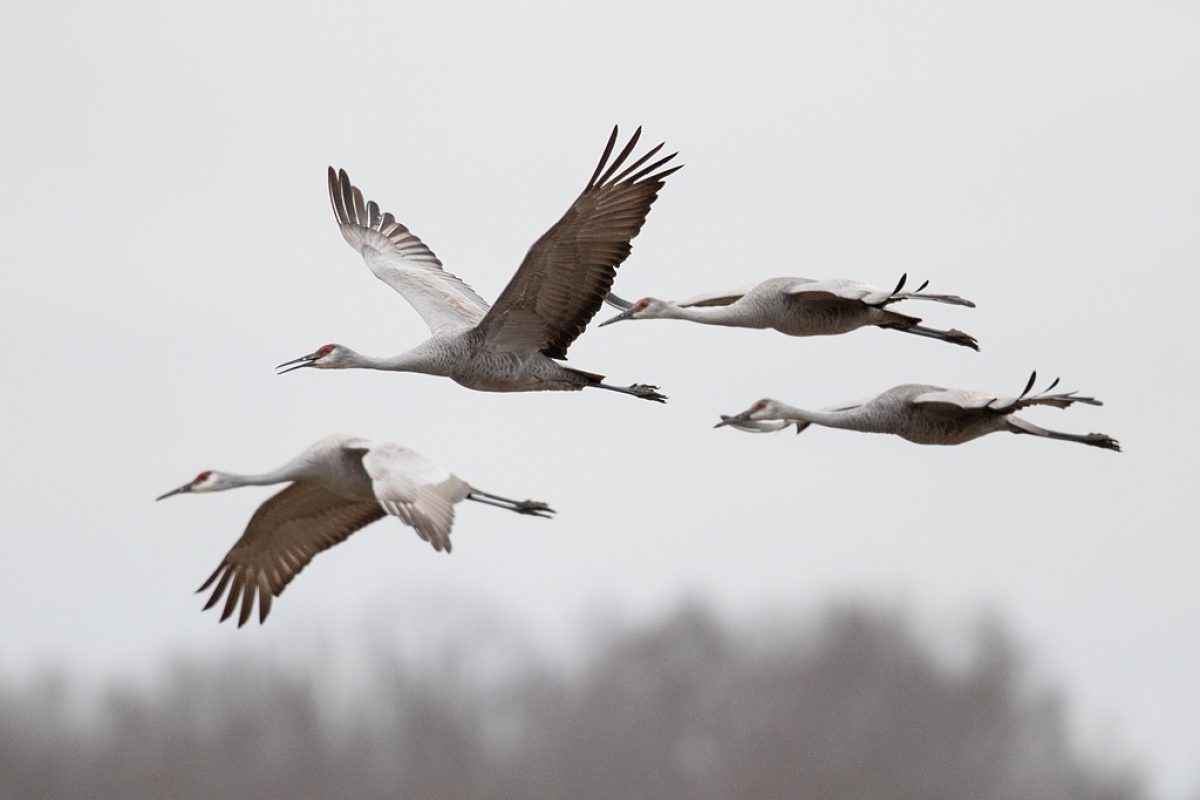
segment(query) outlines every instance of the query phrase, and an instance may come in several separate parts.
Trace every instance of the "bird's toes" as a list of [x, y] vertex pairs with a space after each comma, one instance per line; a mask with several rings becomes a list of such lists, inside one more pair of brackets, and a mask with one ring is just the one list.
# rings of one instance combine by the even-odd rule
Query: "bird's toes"
[[529, 500], [525, 500], [518, 504], [516, 509], [519, 513], [549, 518], [549, 516], [555, 512], [549, 505], [541, 501]]
[[665, 403], [668, 398], [658, 391], [659, 387], [653, 385], [641, 384], [633, 384], [627, 388], [631, 393], [641, 398], [651, 400], [656, 402]]

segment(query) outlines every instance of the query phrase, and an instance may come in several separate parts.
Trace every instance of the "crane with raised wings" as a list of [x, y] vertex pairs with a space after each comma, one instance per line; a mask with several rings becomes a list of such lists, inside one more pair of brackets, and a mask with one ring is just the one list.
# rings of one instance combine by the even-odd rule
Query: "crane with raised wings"
[[431, 337], [411, 350], [391, 357], [370, 357], [338, 344], [326, 344], [311, 353], [278, 366], [284, 373], [298, 368], [337, 369], [359, 368], [432, 374], [447, 377], [466, 387], [480, 391], [512, 392], [601, 388], [663, 403], [666, 398], [650, 385], [615, 386], [603, 382], [605, 376], [569, 367], [559, 363], [607, 297], [617, 268], [624, 262], [665, 179], [680, 167], [666, 167], [676, 153], [652, 160], [663, 147], [661, 143], [627, 164], [641, 134], [640, 127], [610, 163], [619, 132], [614, 128], [600, 160], [586, 186], [562, 218], [534, 243], [494, 306], [490, 306], [464, 282], [446, 269], [427, 245], [355, 187], [344, 170], [328, 169], [329, 194], [340, 231], [376, 276], [404, 296], [430, 327]]

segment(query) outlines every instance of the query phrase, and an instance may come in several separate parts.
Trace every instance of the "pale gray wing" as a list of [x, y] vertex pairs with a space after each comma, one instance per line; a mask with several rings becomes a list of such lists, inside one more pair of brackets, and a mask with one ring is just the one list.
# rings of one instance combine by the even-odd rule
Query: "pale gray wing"
[[431, 544], [438, 551], [452, 551], [450, 535], [454, 519], [454, 506], [469, 494], [470, 486], [443, 467], [411, 450], [395, 444], [386, 443], [372, 446], [363, 458], [363, 465], [371, 479], [374, 493], [381, 507], [415, 529], [420, 537]]
[[331, 203], [343, 237], [358, 252], [375, 275], [406, 298], [435, 334], [472, 327], [482, 320], [490, 307], [465, 282], [443, 268], [442, 263], [427, 246], [389, 213], [382, 213], [374, 201], [364, 202], [362, 192], [352, 184], [345, 170], [335, 172], [331, 166], [327, 172]]
[[911, 402], [915, 405], [929, 411], [958, 414], [992, 408], [994, 404], [1001, 400], [996, 394], [975, 390], [949, 389], [941, 389], [916, 395]]
[[883, 305], [891, 296], [891, 292], [856, 281], [843, 279], [812, 281], [799, 279], [796, 283], [784, 289], [784, 293], [798, 299], [836, 299], [861, 302], [868, 305]]
[[479, 327], [491, 347], [499, 351], [529, 354], [540, 352], [552, 358], [564, 358], [571, 343], [579, 336], [608, 296], [616, 270], [631, 253], [631, 240], [638, 234], [666, 177], [680, 167], [660, 169], [676, 155], [671, 154], [642, 167], [664, 146], [660, 143], [627, 166], [623, 166], [640, 138], [640, 127], [612, 163], [608, 162], [618, 135], [615, 127], [591, 180], [562, 218], [533, 244], [522, 263]]
[[265, 620], [270, 611], [272, 598], [281, 594], [289, 582], [320, 552], [339, 543], [364, 526], [383, 517], [385, 513], [374, 500], [352, 499], [336, 494], [315, 481], [297, 481], [266, 500], [254, 513], [245, 531], [212, 574], [197, 591], [201, 592], [217, 582], [204, 609], [212, 607], [228, 591], [228, 597], [221, 615], [221, 622], [228, 618], [240, 601], [239, 628], [249, 619], [257, 595], [260, 623]]

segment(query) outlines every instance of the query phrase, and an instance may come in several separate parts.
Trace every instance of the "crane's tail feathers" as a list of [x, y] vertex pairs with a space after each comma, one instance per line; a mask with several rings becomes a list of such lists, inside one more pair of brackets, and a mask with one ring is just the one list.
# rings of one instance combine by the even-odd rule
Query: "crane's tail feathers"
[[1060, 408], [1067, 408], [1076, 403], [1097, 406], [1102, 406], [1103, 402], [1096, 398], [1088, 396], [1080, 396], [1075, 391], [1055, 394], [1049, 394], [1059, 383], [1061, 379], [1057, 378], [1038, 394], [1030, 394], [1037, 380], [1037, 373], [1035, 369], [1031, 375], [1023, 391], [1014, 401], [1013, 405], [1020, 408], [1036, 405], [1045, 405]]
[[979, 351], [979, 345], [975, 337], [956, 329], [943, 330], [926, 327], [918, 324], [919, 320], [901, 315], [895, 315], [901, 319], [895, 322], [884, 323], [878, 326], [887, 329], [892, 329], [916, 335], [939, 340], [973, 349]]
[[1094, 397], [1077, 395], [1075, 391], [1056, 394], [1041, 394], [1020, 400], [1019, 405], [1023, 407], [1037, 405], [1046, 405], [1058, 408], [1067, 408], [1076, 403], [1097, 406], [1102, 406], [1103, 402]]
[[914, 292], [912, 293], [903, 293], [889, 297], [887, 303], [910, 299], [930, 301], [973, 308], [977, 306], [973, 301], [954, 295], [924, 293]]
[[912, 299], [929, 301], [975, 308], [974, 302], [956, 295], [928, 293], [922, 292], [929, 284], [928, 280], [924, 281], [916, 290], [908, 292], [901, 292], [907, 281], [907, 274], [902, 275], [895, 288], [881, 305], [885, 306], [897, 302]]
[[1034, 435], [1040, 437], [1079, 443], [1120, 452], [1121, 448], [1119, 442], [1107, 434], [1099, 433], [1091, 433], [1084, 435], [1073, 434], [1045, 429], [1019, 418], [1009, 416], [1007, 420], [1012, 432]]
[[633, 304], [629, 301], [623, 299], [610, 291], [605, 297], [604, 302], [615, 308], [624, 311], [629, 310]]

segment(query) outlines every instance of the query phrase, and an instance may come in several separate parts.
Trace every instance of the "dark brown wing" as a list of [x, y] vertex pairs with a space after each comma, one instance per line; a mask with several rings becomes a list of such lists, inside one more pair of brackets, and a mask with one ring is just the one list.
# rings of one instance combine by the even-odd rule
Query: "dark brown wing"
[[659, 144], [625, 167], [625, 163], [640, 138], [640, 127], [610, 165], [609, 161], [619, 132], [615, 127], [589, 183], [564, 216], [531, 247], [517, 272], [478, 327], [491, 347], [504, 352], [534, 353], [539, 351], [553, 358], [566, 358], [567, 349], [599, 309], [611, 287], [615, 273], [631, 251], [631, 240], [638, 234], [665, 179], [680, 167], [659, 170], [676, 155], [668, 155], [644, 166], [663, 146]]
[[240, 601], [239, 628], [251, 616], [256, 594], [258, 598], [260, 623], [264, 621], [269, 613], [273, 597], [280, 595], [289, 582], [320, 552], [339, 543], [364, 526], [386, 515], [375, 500], [346, 498], [331, 492], [315, 481], [298, 481], [272, 496], [257, 509], [245, 531], [209, 578], [197, 591], [202, 592], [216, 581], [216, 585], [204, 609], [211, 608], [228, 591], [228, 597], [221, 616], [221, 622], [228, 618]]

